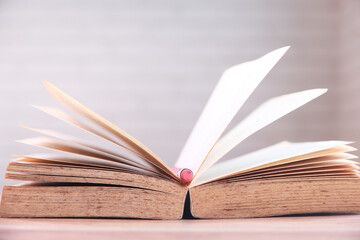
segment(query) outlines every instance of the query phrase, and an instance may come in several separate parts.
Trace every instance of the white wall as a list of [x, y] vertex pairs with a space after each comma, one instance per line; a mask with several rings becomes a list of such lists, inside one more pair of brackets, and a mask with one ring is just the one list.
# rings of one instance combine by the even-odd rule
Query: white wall
[[359, 149], [360, 145], [360, 1], [355, 0], [341, 1], [340, 8], [340, 23], [341, 25], [339, 37], [340, 43], [339, 54], [340, 56], [338, 60], [339, 64], [339, 75], [337, 83], [338, 85], [339, 105], [340, 107], [338, 115], [338, 131], [340, 138], [348, 139], [359, 142], [356, 145]]
[[[251, 137], [229, 155], [234, 155], [285, 139], [294, 141], [323, 140], [345, 137], [354, 140], [360, 133], [352, 131], [356, 124], [351, 115], [359, 110], [359, 101], [350, 108], [349, 104], [359, 97], [348, 93], [356, 93], [360, 85], [348, 71], [359, 75], [359, 57], [359, 40], [350, 47], [340, 47], [349, 53], [340, 55], [339, 42], [346, 43], [351, 37], [351, 28], [359, 29], [359, 17], [352, 26], [351, 19], [357, 11], [350, 8], [340, 17], [340, 3], [334, 0], [306, 1], [253, 1], [213, 1], [148, 1], [144, 0], [126, 1], [18, 1], [2, 0], [0, 4], [0, 106], [1, 113], [0, 136], [0, 179], [2, 179], [11, 153], [31, 153], [39, 150], [20, 145], [13, 140], [33, 136], [18, 127], [17, 123], [25, 123], [30, 126], [63, 129], [63, 125], [31, 108], [28, 104], [55, 105], [42, 86], [42, 80], [48, 80], [60, 88], [121, 127], [147, 145], [169, 164], [174, 163], [192, 127], [223, 70], [232, 65], [258, 57], [271, 50], [286, 45], [292, 45], [292, 49], [266, 78], [236, 119], [240, 120], [249, 110], [272, 96], [317, 87], [327, 87], [331, 90], [324, 96]], [[352, 67], [341, 64], [343, 58], [356, 62]], [[338, 89], [340, 77], [347, 84]], [[347, 122], [343, 127], [338, 121]], [[344, 117], [337, 117], [340, 111]], [[349, 26], [347, 31], [342, 24]], [[357, 1], [351, 3], [358, 6]]]

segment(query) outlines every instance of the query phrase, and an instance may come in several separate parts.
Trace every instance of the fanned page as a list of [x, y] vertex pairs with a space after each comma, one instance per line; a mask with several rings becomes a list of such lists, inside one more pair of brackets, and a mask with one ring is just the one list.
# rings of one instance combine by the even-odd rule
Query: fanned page
[[[191, 186], [194, 186], [218, 179], [230, 177], [243, 172], [248, 172], [257, 169], [274, 166], [281, 163], [283, 164], [302, 160], [311, 159], [322, 156], [333, 156], [333, 154], [337, 154], [357, 150], [354, 148], [346, 145], [352, 142], [338, 141], [322, 141], [318, 142], [310, 142], [298, 143], [282, 142], [254, 152], [235, 158], [226, 161], [215, 165], [208, 169], [207, 171], [192, 182]], [[344, 158], [353, 158], [353, 155], [345, 155]]]
[[[138, 161], [130, 159], [126, 156], [118, 152], [114, 152], [94, 145], [83, 140], [54, 131], [51, 130], [30, 128], [25, 126], [21, 126], [24, 128], [49, 137], [59, 140], [68, 144], [73, 148], [77, 146], [83, 148], [87, 149], [93, 152], [114, 158], [115, 157], [118, 162], [129, 165], [134, 166], [141, 168], [150, 168], [155, 169], [152, 165], [148, 164], [144, 165], [144, 164]], [[46, 147], [40, 144], [36, 144], [37, 141], [33, 142], [36, 138], [21, 140], [19, 141], [25, 143], [41, 147]], [[48, 145], [51, 145], [48, 140]], [[56, 145], [59, 145], [58, 141]], [[48, 148], [55, 149], [50, 147], [48, 147]], [[140, 159], [143, 160], [145, 159]]]
[[[54, 98], [60, 103], [67, 108], [91, 121], [110, 133], [119, 139], [123, 141], [130, 147], [132, 151], [136, 152], [142, 156], [146, 160], [153, 165], [175, 180], [180, 182], [180, 180], [172, 170], [158, 157], [150, 150], [144, 145], [133, 137], [104, 118], [94, 112], [61, 91], [51, 84], [45, 81], [45, 87]], [[73, 121], [65, 115], [58, 114], [72, 124], [77, 125], [83, 129], [83, 126]], [[91, 129], [86, 129], [87, 131], [91, 131]]]
[[305, 91], [289, 94], [273, 98], [267, 101], [261, 105], [249, 115], [227, 134], [218, 141], [209, 155], [200, 168], [195, 178], [198, 177], [214, 164], [237, 145], [254, 133], [287, 114], [323, 94], [328, 90], [324, 89], [313, 89]]
[[[31, 138], [20, 140], [18, 142], [59, 152], [60, 154], [54, 156], [45, 154], [35, 155], [17, 155], [19, 158], [13, 161], [14, 164], [35, 164], [61, 167], [74, 166], [85, 169], [90, 167], [93, 168], [110, 169], [123, 172], [130, 172], [147, 175], [156, 176], [180, 183], [180, 179], [154, 154], [146, 148], [138, 141], [117, 127], [56, 88], [45, 81], [45, 85], [54, 98], [78, 115], [75, 117], [70, 114], [55, 108], [43, 107], [35, 107], [44, 112], [62, 121], [103, 139], [119, 147], [119, 151], [114, 151], [95, 145], [91, 142], [51, 130], [43, 129], [36, 129], [24, 126], [22, 127], [45, 136]], [[15, 179], [19, 179], [19, 175]]]
[[225, 71], [205, 107], [189, 137], [175, 165], [180, 168], [188, 168], [196, 173], [221, 135], [235, 115], [257, 86], [285, 53], [289, 47], [283, 47], [267, 54], [259, 59], [241, 64], [230, 68]]
[[80, 121], [74, 118], [74, 117], [67, 113], [61, 110], [55, 108], [40, 106], [32, 106], [58, 119], [74, 126], [89, 133], [93, 134], [110, 142], [142, 158], [144, 158], [143, 156], [127, 147], [123, 144], [115, 139], [110, 137]]
[[89, 156], [78, 156], [68, 157], [55, 154], [38, 154], [22, 155], [18, 155], [14, 154], [13, 156], [18, 158], [13, 160], [13, 162], [32, 163], [36, 163], [50, 165], [54, 164], [59, 165], [68, 165], [81, 167], [88, 168], [94, 168], [109, 169], [125, 171], [133, 171], [140, 172], [146, 174], [156, 175], [159, 173], [145, 169], [138, 168], [125, 165], [120, 162], [114, 161], [109, 161], [105, 159], [101, 158], [101, 159]]

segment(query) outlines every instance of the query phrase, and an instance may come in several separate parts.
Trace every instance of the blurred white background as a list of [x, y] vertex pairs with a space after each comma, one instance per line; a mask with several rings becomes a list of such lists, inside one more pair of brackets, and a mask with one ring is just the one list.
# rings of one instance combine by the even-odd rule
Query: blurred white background
[[226, 0], [182, 1], [163, 0], [91, 1], [0, 0], [0, 7], [0, 137], [0, 184], [6, 183], [3, 179], [7, 163], [13, 153], [35, 153], [43, 150], [22, 145], [13, 141], [34, 135], [18, 127], [19, 122], [35, 127], [62, 129], [64, 125], [32, 108], [29, 104], [57, 106], [42, 86], [42, 81], [47, 80], [119, 126], [145, 144], [169, 164], [173, 164], [223, 70], [233, 65], [256, 58], [279, 47], [291, 45], [291, 49], [267, 77], [237, 116], [232, 125], [236, 124], [246, 113], [266, 99], [282, 94], [318, 87], [330, 88], [328, 93], [249, 138], [226, 157], [233, 156], [284, 140], [300, 141], [342, 139], [356, 141], [360, 139], [360, 0], [339, 0], [297, 1], [264, 0], [230, 1]]

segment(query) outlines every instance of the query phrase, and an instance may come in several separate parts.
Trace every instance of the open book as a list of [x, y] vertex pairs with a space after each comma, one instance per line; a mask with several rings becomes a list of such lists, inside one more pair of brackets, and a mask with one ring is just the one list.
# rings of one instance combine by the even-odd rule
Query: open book
[[183, 216], [185, 201], [188, 195], [188, 206], [193, 216], [199, 218], [227, 218], [252, 217], [325, 212], [360, 212], [360, 181], [358, 163], [352, 160], [355, 156], [348, 152], [356, 150], [345, 141], [329, 141], [296, 143], [282, 142], [251, 153], [218, 163], [226, 154], [251, 135], [285, 115], [325, 93], [327, 89], [314, 89], [293, 93], [270, 99], [258, 107], [235, 127], [222, 136], [230, 122], [261, 81], [285, 53], [289, 47], [284, 47], [271, 52], [258, 59], [231, 67], [224, 72], [186, 143], [175, 165], [180, 171], [174, 171], [143, 144], [118, 127], [84, 106], [49, 83], [45, 82], [46, 89], [66, 110], [40, 106], [35, 108], [118, 147], [116, 151], [110, 150], [92, 142], [46, 129], [25, 128], [39, 134], [39, 137], [25, 139], [18, 142], [55, 151], [45, 154], [19, 155], [8, 164], [6, 179], [28, 181], [28, 183], [3, 188], [0, 212], [2, 217], [113, 217], [163, 219], [179, 219]]

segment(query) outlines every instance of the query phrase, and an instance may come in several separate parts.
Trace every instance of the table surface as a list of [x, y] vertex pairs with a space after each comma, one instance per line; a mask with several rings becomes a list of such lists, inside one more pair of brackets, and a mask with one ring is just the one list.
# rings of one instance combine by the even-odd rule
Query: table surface
[[21, 240], [41, 240], [49, 239], [53, 240], [74, 239], [78, 240], [107, 239], [155, 239], [159, 240], [166, 239], [208, 239], [290, 239], [324, 239], [328, 240], [335, 239], [360, 239], [360, 215], [334, 215], [332, 216], [312, 216], [290, 217], [255, 218], [247, 219], [215, 220], [179, 220], [175, 221], [159, 220], [140, 220], [118, 219], [40, 219], [0, 218], [0, 240]]

